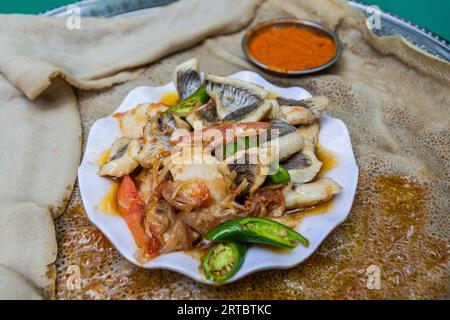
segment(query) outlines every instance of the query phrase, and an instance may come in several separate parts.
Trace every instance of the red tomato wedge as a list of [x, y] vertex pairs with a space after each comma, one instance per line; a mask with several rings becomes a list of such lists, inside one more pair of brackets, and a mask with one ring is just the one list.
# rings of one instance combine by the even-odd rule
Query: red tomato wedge
[[144, 206], [144, 202], [139, 198], [137, 189], [133, 181], [129, 176], [125, 176], [119, 187], [118, 194], [118, 205], [119, 211], [125, 220], [129, 228], [138, 247], [145, 250], [148, 254], [153, 255], [157, 253], [160, 245], [155, 237], [149, 238], [145, 232], [142, 222], [145, 213]]

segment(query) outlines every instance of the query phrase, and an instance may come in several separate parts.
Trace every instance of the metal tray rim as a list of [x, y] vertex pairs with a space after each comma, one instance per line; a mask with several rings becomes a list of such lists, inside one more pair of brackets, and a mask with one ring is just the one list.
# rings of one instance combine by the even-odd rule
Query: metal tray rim
[[[373, 32], [379, 36], [396, 35], [401, 35], [408, 41], [417, 47], [445, 61], [450, 62], [450, 42], [442, 37], [423, 27], [404, 18], [384, 10], [380, 10], [384, 27], [381, 30]], [[75, 5], [81, 8], [81, 15], [90, 16], [101, 16], [105, 17], [122, 16], [137, 14], [141, 11], [152, 7], [156, 7], [169, 4], [177, 0], [84, 0], [47, 11], [41, 14], [48, 16], [67, 17], [70, 13], [67, 9]], [[348, 1], [349, 5], [367, 14], [367, 11], [370, 7], [358, 1]]]

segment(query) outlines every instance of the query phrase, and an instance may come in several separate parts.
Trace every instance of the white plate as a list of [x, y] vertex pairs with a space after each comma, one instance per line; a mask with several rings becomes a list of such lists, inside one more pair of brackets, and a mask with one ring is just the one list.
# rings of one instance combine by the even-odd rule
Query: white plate
[[[253, 272], [268, 269], [281, 269], [290, 268], [300, 263], [306, 259], [313, 253], [332, 230], [345, 220], [350, 211], [356, 190], [358, 175], [358, 168], [356, 164], [348, 131], [344, 123], [338, 119], [323, 114], [321, 121], [320, 141], [322, 146], [337, 156], [339, 160], [337, 167], [327, 172], [326, 176], [333, 178], [343, 188], [341, 193], [336, 196], [332, 207], [329, 212], [304, 218], [296, 230], [308, 238], [311, 245], [307, 248], [300, 245], [288, 253], [279, 253], [259, 247], [250, 247], [247, 253], [244, 264], [236, 275], [227, 282], [233, 282]], [[88, 217], [101, 231], [125, 258], [134, 264], [149, 269], [169, 269], [183, 274], [203, 283], [211, 283], [203, 277], [199, 270], [199, 260], [182, 252], [178, 252], [162, 255], [144, 265], [140, 265], [133, 256], [137, 248], [132, 236], [124, 220], [118, 216], [102, 213], [97, 207], [111, 186], [111, 181], [98, 175], [98, 160], [120, 134], [117, 121], [112, 115], [96, 121], [90, 131], [83, 160], [78, 170], [78, 175], [81, 195]], [[160, 101], [164, 94], [176, 91], [173, 82], [159, 87], [153, 87], [141, 86], [131, 91], [126, 97], [120, 106], [115, 112], [124, 112], [133, 108], [140, 103]], [[235, 73], [231, 77], [258, 84], [269, 90], [287, 98], [302, 99], [311, 97], [310, 93], [300, 87], [283, 88], [272, 85], [257, 73], [246, 71]]]

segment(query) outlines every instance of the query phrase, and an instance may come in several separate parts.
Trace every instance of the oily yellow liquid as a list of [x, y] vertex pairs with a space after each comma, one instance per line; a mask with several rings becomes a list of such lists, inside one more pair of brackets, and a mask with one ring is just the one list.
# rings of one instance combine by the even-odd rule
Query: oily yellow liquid
[[[102, 212], [108, 214], [116, 215], [120, 215], [118, 208], [117, 199], [117, 195], [119, 184], [119, 182], [115, 180], [111, 180], [112, 182], [110, 189], [102, 199], [99, 205], [98, 204], [98, 209]], [[108, 149], [101, 155], [97, 161], [97, 164], [100, 166], [104, 165], [107, 162], [110, 155], [111, 149]]]
[[171, 106], [179, 101], [179, 97], [177, 93], [175, 92], [170, 92], [172, 93], [168, 93], [164, 94], [160, 101], [160, 103], [162, 103], [168, 106]]
[[102, 199], [98, 207], [98, 209], [102, 212], [108, 214], [121, 216], [118, 208], [117, 197], [118, 190], [119, 186], [119, 182], [115, 180], [113, 180], [110, 189]]
[[298, 212], [286, 215], [275, 220], [281, 223], [286, 225], [294, 229], [305, 217], [314, 215], [323, 214], [329, 212], [333, 208], [334, 204], [334, 198], [330, 200], [310, 207], [303, 208]]
[[278, 94], [274, 92], [269, 92], [268, 97], [267, 95], [266, 99], [276, 99], [278, 96]]
[[111, 149], [106, 150], [104, 153], [103, 152], [97, 161], [98, 166], [102, 166], [102, 165], [106, 164], [106, 163], [108, 160], [110, 155]]
[[339, 160], [337, 156], [335, 154], [321, 146], [320, 143], [319, 143], [315, 151], [317, 157], [319, 161], [323, 162], [321, 169], [318, 174], [318, 176], [322, 176], [330, 170], [334, 168], [339, 164]]

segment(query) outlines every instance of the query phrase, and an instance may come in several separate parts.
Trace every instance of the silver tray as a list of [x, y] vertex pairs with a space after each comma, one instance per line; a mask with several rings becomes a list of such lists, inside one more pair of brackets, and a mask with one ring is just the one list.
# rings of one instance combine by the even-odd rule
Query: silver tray
[[[450, 47], [449, 42], [424, 28], [417, 25], [407, 20], [387, 12], [381, 11], [381, 29], [374, 30], [374, 33], [379, 36], [394, 35], [401, 35], [407, 40], [421, 49], [446, 61], [450, 61]], [[81, 16], [94, 16], [111, 17], [121, 15], [134, 15], [139, 14], [145, 9], [169, 4], [178, 0], [86, 0], [74, 3], [80, 10]], [[68, 5], [44, 13], [44, 15], [51, 16], [66, 17], [72, 14]], [[358, 9], [368, 15], [369, 7], [356, 1], [349, 1], [350, 5]]]

